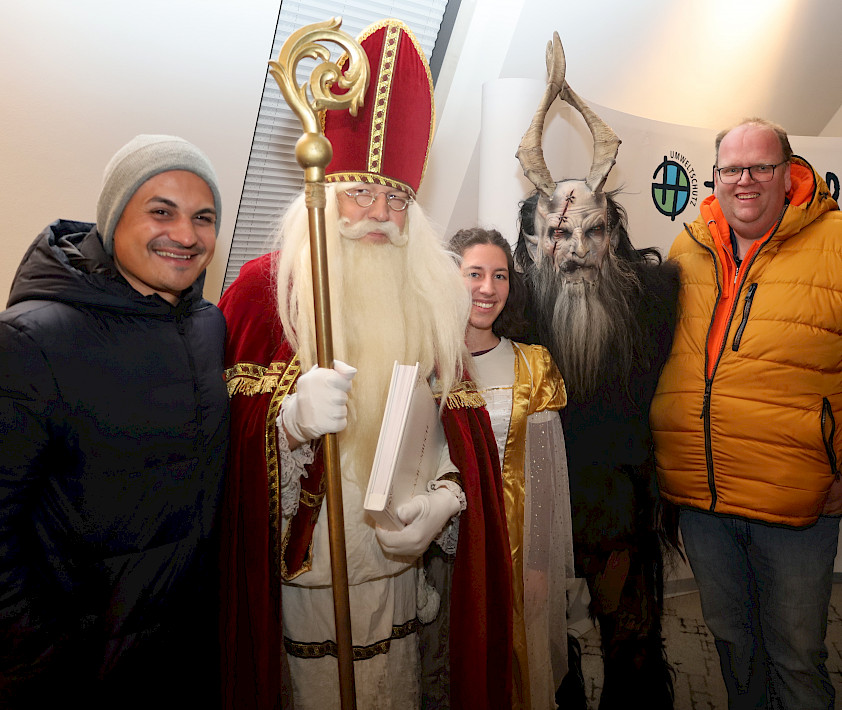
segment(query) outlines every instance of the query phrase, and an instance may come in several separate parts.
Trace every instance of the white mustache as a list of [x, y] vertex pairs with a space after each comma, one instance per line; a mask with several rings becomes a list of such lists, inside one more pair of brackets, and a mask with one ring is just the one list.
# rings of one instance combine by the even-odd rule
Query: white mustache
[[370, 219], [364, 219], [354, 223], [350, 222], [349, 218], [345, 217], [340, 217], [339, 222], [339, 232], [344, 238], [356, 240], [361, 238], [372, 232], [379, 232], [384, 234], [394, 246], [403, 246], [407, 240], [407, 236], [400, 231], [395, 223], [390, 221], [382, 222]]

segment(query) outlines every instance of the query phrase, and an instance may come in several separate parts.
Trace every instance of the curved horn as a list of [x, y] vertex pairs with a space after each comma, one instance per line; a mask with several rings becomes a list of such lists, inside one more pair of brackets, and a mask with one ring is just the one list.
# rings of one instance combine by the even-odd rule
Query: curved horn
[[522, 139], [517, 155], [525, 175], [543, 195], [551, 197], [555, 189], [555, 184], [544, 160], [542, 146], [542, 132], [547, 111], [555, 98], [559, 96], [582, 115], [594, 139], [594, 153], [591, 167], [585, 182], [593, 193], [602, 189], [615, 162], [621, 141], [609, 126], [576, 94], [565, 80], [566, 63], [558, 32], [553, 32], [553, 41], [547, 44], [546, 58], [548, 73], [547, 87], [529, 128]]
[[546, 89], [530, 125], [522, 139], [516, 155], [526, 176], [542, 194], [549, 198], [554, 193], [555, 183], [543, 157], [542, 136], [545, 118], [549, 107], [566, 85], [564, 79], [566, 68], [565, 55], [556, 31], [552, 42], [548, 42], [546, 50], [546, 60], [548, 76]]
[[565, 81], [565, 89], [561, 98], [581, 113], [586, 122], [594, 140], [594, 153], [591, 168], [585, 182], [590, 190], [595, 193], [601, 191], [613, 166], [616, 162], [616, 158], [621, 141], [611, 128], [575, 93]]

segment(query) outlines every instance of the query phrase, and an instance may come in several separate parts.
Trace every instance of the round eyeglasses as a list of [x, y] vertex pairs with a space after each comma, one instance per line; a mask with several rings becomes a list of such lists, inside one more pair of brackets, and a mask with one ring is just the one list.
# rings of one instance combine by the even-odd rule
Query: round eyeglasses
[[773, 179], [775, 168], [785, 164], [787, 159], [777, 164], [762, 164], [742, 167], [738, 166], [715, 168], [714, 169], [718, 174], [721, 182], [725, 184], [733, 184], [740, 181], [744, 171], [748, 171], [751, 180], [758, 182], [768, 182]]
[[344, 194], [355, 201], [360, 207], [367, 208], [372, 205], [380, 194], [385, 195], [387, 204], [390, 209], [397, 212], [404, 211], [412, 201], [411, 198], [389, 193], [373, 193], [368, 190], [362, 189], [346, 190]]

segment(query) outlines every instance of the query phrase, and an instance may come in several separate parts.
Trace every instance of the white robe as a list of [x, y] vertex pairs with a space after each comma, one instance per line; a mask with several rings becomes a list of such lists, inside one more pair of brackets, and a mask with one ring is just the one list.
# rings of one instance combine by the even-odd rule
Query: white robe
[[[417, 590], [419, 569], [416, 558], [386, 556], [376, 539], [374, 522], [363, 510], [364, 494], [348, 460], [341, 460], [342, 488], [347, 560], [357, 710], [410, 710], [420, 707], [420, 664], [417, 634]], [[330, 562], [327, 505], [322, 505], [313, 535], [311, 568], [290, 582], [285, 582], [282, 597], [284, 633], [296, 710], [328, 710], [341, 707], [337, 657], [324, 651], [326, 644], [336, 640]], [[282, 505], [284, 509], [282, 520], [284, 533], [300, 491], [299, 477], [312, 456], [307, 445], [292, 453], [281, 451]], [[455, 471], [446, 443], [441, 450], [438, 476]]]

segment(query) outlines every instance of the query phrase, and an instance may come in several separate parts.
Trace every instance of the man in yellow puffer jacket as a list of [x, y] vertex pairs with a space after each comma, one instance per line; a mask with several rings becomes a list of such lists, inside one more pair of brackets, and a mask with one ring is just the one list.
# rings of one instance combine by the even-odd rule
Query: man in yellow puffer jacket
[[714, 195], [702, 202], [700, 217], [677, 238], [669, 255], [681, 266], [679, 320], [670, 355], [662, 373], [651, 411], [660, 489], [666, 499], [681, 506], [680, 525], [686, 551], [698, 584], [705, 620], [716, 640], [731, 708], [832, 708], [835, 696], [825, 665], [827, 653], [824, 641], [839, 526], [839, 458], [842, 434], [837, 435], [835, 421], [842, 411], [842, 214], [824, 182], [805, 161], [793, 155], [784, 129], [763, 119], [749, 119], [717, 136]]

